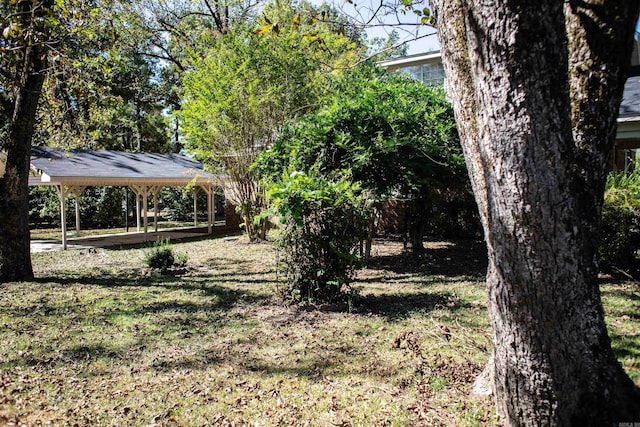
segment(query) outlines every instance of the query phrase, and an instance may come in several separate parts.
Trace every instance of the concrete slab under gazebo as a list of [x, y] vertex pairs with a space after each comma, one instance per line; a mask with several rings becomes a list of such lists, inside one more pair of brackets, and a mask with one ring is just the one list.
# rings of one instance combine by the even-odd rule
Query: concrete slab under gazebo
[[[60, 212], [63, 250], [67, 248], [67, 235], [65, 211], [66, 200], [70, 194], [76, 197], [76, 233], [80, 232], [80, 218], [78, 200], [85, 188], [91, 186], [121, 186], [130, 188], [136, 195], [137, 227], [138, 231], [143, 228], [146, 242], [148, 229], [148, 198], [151, 193], [154, 199], [154, 210], [157, 206], [157, 195], [161, 188], [170, 186], [191, 187], [194, 191], [194, 226], [197, 226], [197, 192], [200, 188], [207, 194], [207, 232], [211, 235], [215, 214], [213, 199], [216, 188], [213, 175], [203, 169], [202, 164], [186, 156], [178, 154], [138, 153], [103, 150], [87, 150], [81, 149], [69, 150], [47, 147], [32, 147], [31, 166], [29, 185], [56, 186], [60, 199]], [[157, 216], [154, 222], [155, 232], [157, 232]]]

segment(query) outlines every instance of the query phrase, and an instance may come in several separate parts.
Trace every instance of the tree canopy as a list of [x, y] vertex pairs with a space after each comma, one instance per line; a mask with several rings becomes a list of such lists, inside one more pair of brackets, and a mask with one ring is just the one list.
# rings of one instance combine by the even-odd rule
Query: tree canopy
[[[178, 116], [186, 133], [186, 145], [210, 166], [218, 168], [234, 181], [226, 193], [240, 209], [245, 227], [251, 238], [257, 237], [259, 230], [254, 230], [253, 219], [262, 208], [262, 191], [250, 167], [260, 152], [272, 144], [277, 128], [288, 120], [317, 109], [329, 90], [328, 77], [331, 71], [350, 58], [355, 59], [364, 48], [344, 34], [340, 27], [318, 27], [312, 22], [300, 22], [300, 9], [311, 8], [307, 3], [296, 7], [274, 3], [266, 5], [263, 17], [224, 34], [212, 34], [210, 43], [203, 55], [193, 54], [190, 60], [191, 70], [184, 77], [185, 98]], [[314, 28], [315, 34], [311, 35], [310, 28]]]

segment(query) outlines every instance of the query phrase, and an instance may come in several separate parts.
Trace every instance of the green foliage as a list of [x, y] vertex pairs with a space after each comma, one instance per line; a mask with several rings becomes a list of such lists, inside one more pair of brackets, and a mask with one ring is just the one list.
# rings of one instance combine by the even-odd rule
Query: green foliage
[[[246, 26], [235, 25], [233, 33], [211, 34], [209, 46], [206, 50], [194, 52], [191, 60], [193, 71], [184, 76], [185, 100], [178, 116], [187, 135], [187, 147], [212, 168], [220, 169], [233, 183], [226, 193], [230, 201], [240, 209], [246, 231], [251, 239], [263, 237], [264, 227], [254, 225], [253, 217], [264, 207], [263, 191], [250, 167], [260, 152], [272, 142], [276, 129], [287, 120], [316, 109], [321, 99], [327, 91], [326, 63], [336, 60], [325, 51], [330, 48], [336, 53], [348, 52], [358, 47], [342, 34], [325, 29], [321, 38], [306, 37], [308, 23], [298, 22], [300, 10], [291, 5], [274, 2], [265, 5], [263, 19], [248, 21]], [[302, 4], [299, 9], [313, 9], [309, 4]], [[298, 16], [298, 21], [295, 25], [293, 16]], [[353, 56], [341, 55], [342, 59]]]
[[66, 43], [63, 55], [51, 55], [49, 77], [45, 84], [34, 143], [53, 146], [99, 148], [133, 151], [155, 151], [166, 152], [172, 149], [163, 111], [170, 95], [164, 92], [165, 88], [160, 83], [160, 62], [143, 53], [151, 49], [148, 41], [131, 34], [132, 28], [124, 16], [118, 15], [116, 11], [109, 10], [97, 15], [89, 15], [85, 25], [93, 31], [91, 38], [71, 37]]
[[602, 216], [601, 240], [599, 250], [599, 257], [600, 267], [605, 270], [611, 270], [615, 268], [619, 268], [635, 274], [640, 273], [640, 169], [629, 174], [621, 171], [615, 171], [610, 174], [607, 180]]
[[174, 265], [178, 267], [185, 267], [189, 259], [189, 255], [183, 252], [179, 252], [174, 254]]
[[377, 204], [391, 197], [409, 200], [410, 226], [417, 245], [421, 242], [427, 216], [435, 203], [458, 196], [469, 198], [470, 193], [467, 176], [452, 109], [447, 101], [442, 87], [427, 87], [409, 77], [399, 74], [387, 74], [371, 64], [365, 64], [335, 80], [337, 94], [330, 105], [318, 112], [289, 123], [283, 128], [273, 146], [261, 156], [255, 166], [261, 177], [271, 182], [277, 182], [291, 170], [315, 170], [328, 179], [348, 175], [370, 193]]
[[[191, 189], [179, 187], [165, 187], [160, 192], [158, 196], [158, 203], [167, 219], [171, 221], [193, 221], [193, 193]], [[206, 195], [203, 191], [199, 191], [197, 197], [198, 214], [206, 213], [206, 208], [207, 204]]]
[[163, 270], [167, 270], [173, 267], [184, 267], [188, 261], [188, 255], [184, 253], [174, 253], [174, 250], [168, 238], [165, 240], [159, 240], [154, 243], [145, 255], [145, 263], [148, 267]]
[[60, 206], [59, 197], [55, 188], [47, 186], [35, 186], [29, 188], [29, 223], [38, 226], [49, 226], [59, 223], [59, 216]]
[[387, 60], [407, 56], [408, 52], [408, 45], [400, 43], [400, 37], [397, 30], [393, 30], [388, 36], [387, 38], [382, 38], [378, 37], [374, 38], [369, 41], [369, 48], [367, 54], [373, 57], [378, 61]]
[[358, 243], [365, 234], [365, 226], [369, 210], [368, 199], [359, 186], [346, 179], [330, 181], [316, 174], [307, 174], [295, 171], [288, 179], [272, 187], [268, 194], [273, 203], [272, 211], [278, 215], [283, 226], [278, 238], [283, 255], [280, 260], [285, 272], [287, 281], [282, 293], [285, 298], [295, 301], [331, 302], [331, 303], [348, 301], [355, 291], [351, 286], [355, 271], [360, 259], [356, 254]]
[[83, 227], [88, 228], [107, 228], [111, 227], [122, 226], [123, 222], [123, 204], [125, 189], [121, 187], [89, 187], [82, 193], [80, 201], [81, 216]]
[[251, 239], [258, 237], [253, 228], [253, 212], [261, 209], [261, 191], [255, 184], [256, 180], [248, 169], [262, 147], [268, 140], [276, 121], [278, 107], [274, 100], [278, 88], [262, 81], [260, 49], [255, 43], [245, 41], [245, 36], [255, 40], [253, 33], [243, 34], [230, 34], [217, 39], [204, 59], [195, 59], [197, 69], [184, 78], [186, 98], [179, 116], [184, 130], [188, 136], [187, 147], [211, 168], [218, 169], [233, 181], [233, 189], [227, 193], [232, 203], [243, 208], [246, 231]]
[[464, 162], [455, 127], [453, 112], [445, 98], [444, 90], [440, 87], [427, 87], [408, 77], [398, 74], [385, 74], [371, 67], [363, 67], [335, 83], [341, 90], [331, 105], [318, 113], [307, 116], [284, 127], [273, 147], [262, 156], [257, 166], [263, 176], [276, 182], [284, 170], [307, 170], [314, 164], [325, 177], [348, 169], [354, 179], [379, 196], [397, 192], [406, 195], [436, 181], [442, 185], [456, 178], [464, 182]]
[[[123, 212], [124, 188], [118, 187], [87, 187], [80, 196], [80, 212], [82, 228], [107, 228], [120, 226], [124, 223]], [[37, 226], [46, 225], [54, 225], [59, 226], [60, 216], [60, 201], [58, 193], [54, 187], [29, 187], [29, 222]], [[68, 225], [75, 223], [75, 199], [73, 195], [66, 207], [66, 212]]]

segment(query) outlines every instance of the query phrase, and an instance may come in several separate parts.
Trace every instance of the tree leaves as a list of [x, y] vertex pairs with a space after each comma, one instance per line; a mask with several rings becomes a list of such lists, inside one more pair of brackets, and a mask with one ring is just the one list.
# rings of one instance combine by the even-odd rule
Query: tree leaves
[[15, 38], [19, 36], [21, 32], [21, 30], [19, 26], [16, 22], [12, 22], [7, 26], [3, 29], [2, 34], [4, 38]]
[[435, 23], [435, 19], [431, 12], [431, 11], [428, 7], [424, 7], [422, 10], [418, 9], [414, 9], [413, 11], [416, 15], [421, 17], [420, 21], [422, 25], [434, 25]]
[[266, 33], [273, 28], [273, 25], [271, 24], [267, 24], [254, 31], [255, 34], [261, 35]]

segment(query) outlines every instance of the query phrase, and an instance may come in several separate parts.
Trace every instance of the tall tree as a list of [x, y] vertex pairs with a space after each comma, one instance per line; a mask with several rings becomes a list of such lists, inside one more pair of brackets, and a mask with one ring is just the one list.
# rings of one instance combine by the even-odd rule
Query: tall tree
[[[260, 237], [261, 230], [254, 228], [253, 219], [263, 208], [262, 190], [250, 167], [260, 152], [272, 143], [278, 127], [287, 120], [318, 108], [321, 99], [329, 90], [325, 72], [335, 65], [355, 60], [358, 51], [365, 49], [345, 35], [343, 29], [336, 24], [332, 26], [319, 26], [303, 21], [298, 8], [276, 2], [265, 5], [264, 21], [252, 21], [249, 27], [236, 26], [234, 31], [226, 34], [214, 33], [210, 40], [209, 47], [203, 58], [192, 58], [192, 70], [184, 77], [185, 98], [180, 116], [187, 138], [187, 146], [209, 165], [220, 169], [234, 183], [225, 194], [240, 210], [250, 239]], [[301, 7], [312, 9], [306, 2]]]
[[6, 127], [1, 134], [0, 149], [6, 151], [6, 162], [4, 175], [0, 177], [0, 273], [0, 281], [27, 280], [33, 277], [30, 255], [30, 239], [28, 219], [28, 179], [30, 163], [30, 146], [33, 135], [36, 112], [45, 76], [48, 48], [47, 44], [50, 40], [52, 10], [54, 6], [54, 0], [43, 0], [39, 1], [23, 0], [21, 1], [3, 1], [0, 6], [2, 14], [2, 34], [0, 38], [0, 98], [2, 102], [0, 113]]
[[494, 351], [493, 363], [495, 399], [499, 415], [510, 425], [610, 425], [614, 422], [640, 420], [640, 391], [623, 371], [612, 351], [605, 323], [597, 278], [598, 268], [596, 260], [604, 185], [616, 129], [616, 119], [629, 62], [640, 1], [584, 0], [523, 2], [516, 0], [433, 0], [449, 90], [488, 245], [489, 262], [487, 284], [490, 323], [493, 329]]
[[95, 37], [72, 37], [65, 42], [68, 55], [53, 57], [50, 62], [37, 119], [37, 129], [34, 139], [34, 145], [40, 145], [142, 151], [169, 151], [169, 135], [162, 111], [168, 103], [170, 86], [160, 84], [161, 71], [157, 60], [141, 54], [130, 46], [131, 40], [123, 40], [120, 29], [125, 26], [105, 18], [97, 19], [90, 24], [92, 34], [103, 34]]
[[[0, 220], [0, 281], [31, 279], [33, 275], [30, 258], [30, 245], [28, 219], [28, 179], [30, 159], [30, 147], [38, 126], [37, 113], [47, 77], [60, 77], [54, 74], [62, 63], [70, 64], [79, 59], [79, 47], [86, 49], [92, 43], [86, 43], [97, 36], [95, 22], [105, 22], [100, 20], [99, 7], [109, 9], [110, 0], [71, 0], [67, 1], [45, 0], [14, 0], [0, 2], [0, 116], [3, 125], [0, 129], [0, 151], [6, 152], [6, 168], [0, 178], [0, 206], [2, 213]], [[74, 106], [86, 100], [73, 96], [67, 101]], [[73, 86], [73, 81], [61, 83]]]

